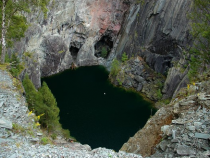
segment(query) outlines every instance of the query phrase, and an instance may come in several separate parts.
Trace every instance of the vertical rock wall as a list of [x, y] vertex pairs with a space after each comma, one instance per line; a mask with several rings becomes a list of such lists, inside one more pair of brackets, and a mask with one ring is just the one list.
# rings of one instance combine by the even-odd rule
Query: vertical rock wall
[[30, 68], [34, 66], [28, 66], [27, 70], [30, 76], [37, 88], [40, 86], [40, 77], [48, 76], [70, 68], [71, 64], [73, 63], [79, 66], [96, 65], [100, 64], [100, 62], [104, 62], [106, 59], [100, 57], [95, 55], [95, 45], [103, 36], [107, 36], [114, 43], [122, 24], [124, 18], [124, 14], [129, 7], [130, 6], [122, 1], [124, 0], [89, 0], [85, 1], [81, 0], [51, 0], [48, 7], [49, 11], [46, 20], [40, 12], [35, 11], [30, 14], [26, 15], [31, 25], [22, 40], [15, 43], [14, 48], [9, 51], [12, 52], [19, 52], [19, 57], [23, 57], [23, 52], [29, 52], [33, 54], [31, 61], [36, 61], [36, 64], [28, 63], [30, 65], [36, 65], [37, 69], [39, 75]]
[[182, 79], [186, 79], [186, 73], [181, 72], [180, 68], [175, 68], [176, 65], [173, 63], [179, 63], [186, 64], [182, 61], [183, 55], [183, 51], [188, 49], [192, 42], [191, 37], [189, 33], [189, 20], [187, 19], [187, 15], [190, 11], [191, 1], [189, 0], [145, 0], [143, 5], [139, 4], [133, 5], [130, 9], [129, 13], [121, 31], [119, 43], [116, 49], [116, 56], [120, 59], [124, 51], [130, 57], [133, 55], [137, 55], [141, 56], [144, 60], [151, 68], [157, 72], [167, 76], [163, 91], [164, 95], [163, 98], [168, 98], [172, 97], [174, 93], [180, 82], [185, 83]]

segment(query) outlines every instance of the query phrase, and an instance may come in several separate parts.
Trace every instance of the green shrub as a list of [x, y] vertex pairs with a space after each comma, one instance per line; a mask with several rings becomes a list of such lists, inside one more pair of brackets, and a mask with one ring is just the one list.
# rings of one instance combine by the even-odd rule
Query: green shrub
[[42, 137], [41, 139], [41, 143], [44, 145], [48, 144], [49, 143], [49, 139], [46, 137]]
[[5, 62], [8, 63], [10, 62], [10, 59], [8, 54], [6, 54], [5, 57]]
[[58, 52], [60, 54], [64, 52], [64, 50], [62, 50]]
[[65, 138], [70, 138], [70, 131], [66, 129], [62, 129], [62, 134], [63, 134]]
[[163, 86], [163, 84], [160, 80], [157, 82], [157, 86], [160, 88], [164, 87]]
[[16, 133], [22, 133], [22, 135], [25, 131], [25, 128], [19, 125], [20, 124], [15, 124], [14, 122], [12, 129], [13, 132]]
[[105, 58], [106, 57], [108, 52], [106, 47], [102, 47], [101, 53], [101, 57]]
[[54, 132], [51, 136], [51, 137], [54, 141], [57, 137], [57, 136]]
[[56, 126], [57, 125], [59, 125], [59, 108], [57, 107], [57, 103], [54, 96], [53, 95], [45, 82], [43, 84], [39, 91], [36, 90], [33, 84], [29, 78], [28, 75], [26, 75], [23, 81], [23, 85], [25, 89], [27, 102], [28, 103], [28, 107], [30, 111], [34, 110], [37, 116], [43, 114], [45, 115], [41, 116], [39, 122], [40, 122], [42, 127], [47, 129], [49, 132], [53, 130]]
[[160, 100], [155, 104], [158, 105], [162, 106], [167, 105], [171, 102], [171, 98], [167, 98], [169, 99]]
[[122, 85], [122, 81], [118, 78], [117, 77], [117, 82], [118, 82], [121, 87]]
[[126, 62], [128, 59], [128, 55], [127, 57], [126, 52], [124, 52], [122, 56], [122, 60], [121, 58], [122, 62]]
[[24, 57], [27, 57], [32, 58], [33, 57], [33, 53], [29, 52], [25, 52], [23, 53]]
[[[29, 78], [28, 75], [26, 75], [23, 81], [23, 85], [25, 89], [27, 102], [28, 103], [28, 107], [30, 111], [34, 111], [37, 116], [40, 115], [42, 115], [39, 120], [40, 123], [42, 128], [45, 128], [49, 131], [47, 132], [56, 131], [56, 133], [61, 133], [65, 136], [63, 137], [69, 138], [70, 136], [70, 131], [68, 130], [63, 130], [61, 125], [59, 122], [59, 108], [57, 107], [57, 103], [55, 98], [45, 82], [43, 82], [42, 87], [37, 91], [33, 84]], [[51, 138], [52, 137], [54, 139], [56, 138], [56, 134], [52, 134]]]
[[157, 94], [158, 99], [160, 100], [162, 98], [162, 94], [160, 89], [158, 89]]
[[142, 5], [146, 2], [143, 0], [136, 0], [136, 4], [140, 4]]
[[12, 75], [12, 76], [17, 77], [21, 74], [20, 73], [24, 70], [24, 64], [20, 62], [20, 61], [16, 54], [12, 54], [12, 58], [9, 60], [7, 56], [7, 59], [5, 60], [10, 61], [11, 65], [10, 63], [10, 70], [9, 70]]
[[120, 70], [120, 66], [121, 66], [120, 62], [116, 59], [114, 59], [114, 61], [112, 63], [111, 67], [110, 76], [115, 77], [113, 76], [117, 76], [117, 75]]

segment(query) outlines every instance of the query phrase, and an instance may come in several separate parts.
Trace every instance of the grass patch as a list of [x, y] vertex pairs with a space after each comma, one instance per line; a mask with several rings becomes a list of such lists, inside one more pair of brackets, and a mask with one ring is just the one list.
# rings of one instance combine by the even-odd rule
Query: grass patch
[[9, 63], [3, 63], [5, 64], [0, 64], [0, 70], [6, 71], [4, 70], [8, 71], [8, 69]]
[[24, 88], [23, 90], [22, 84], [18, 79], [14, 78], [13, 79], [13, 84], [21, 94], [22, 93], [24, 92]]
[[24, 134], [25, 132], [25, 128], [18, 124], [15, 124], [14, 122], [12, 129], [13, 132], [15, 133], [19, 133]]
[[42, 137], [41, 140], [41, 144], [45, 145], [50, 143], [50, 141], [48, 137]]

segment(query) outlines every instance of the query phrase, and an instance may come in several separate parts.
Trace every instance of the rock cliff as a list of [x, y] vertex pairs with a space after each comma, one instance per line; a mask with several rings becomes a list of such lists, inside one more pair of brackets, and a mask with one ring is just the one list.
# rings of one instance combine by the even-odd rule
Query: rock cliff
[[[36, 87], [40, 87], [40, 77], [48, 76], [70, 68], [73, 62], [76, 66], [104, 65], [109, 69], [114, 58], [120, 59], [124, 51], [129, 57], [138, 55], [144, 59], [148, 66], [156, 72], [164, 75], [167, 77], [162, 91], [164, 99], [172, 97], [177, 90], [186, 85], [186, 78], [187, 70], [184, 74], [179, 68], [176, 68], [174, 63], [182, 63], [182, 67], [186, 63], [183, 60], [183, 51], [188, 49], [191, 44], [191, 38], [189, 34], [189, 23], [187, 16], [190, 10], [191, 0], [155, 0], [133, 1], [119, 0], [115, 1], [111, 0], [100, 0], [102, 1], [92, 0], [85, 1], [79, 0], [64, 0], [60, 1], [54, 0], [49, 3], [48, 7], [49, 11], [46, 19], [43, 18], [42, 14], [33, 12], [27, 15], [28, 20], [31, 24], [23, 39], [19, 42], [15, 43], [14, 48], [10, 51], [19, 52], [19, 57], [23, 56], [24, 51], [33, 53], [33, 59], [27, 59], [28, 68], [27, 71]], [[107, 49], [107, 55], [101, 57], [102, 48]], [[132, 85], [133, 88], [137, 89], [136, 85]]]
[[[29, 64], [28, 71], [33, 82], [37, 88], [40, 87], [40, 77], [48, 76], [70, 68], [72, 62], [78, 66], [97, 65], [106, 60], [100, 56], [102, 47], [107, 48], [109, 54], [121, 28], [125, 12], [129, 9], [129, 5], [120, 0], [115, 1], [111, 0], [89, 0], [85, 1], [81, 0], [52, 0], [48, 7], [49, 11], [46, 19], [44, 19], [42, 14], [33, 12], [30, 14], [26, 15], [28, 20], [31, 24], [23, 39], [19, 42], [16, 42], [11, 52], [19, 52], [19, 56], [22, 57], [24, 52], [29, 52], [33, 54], [33, 62], [27, 63]], [[38, 72], [33, 72], [31, 65], [35, 65]]]
[[[186, 64], [182, 61], [183, 55], [183, 51], [188, 49], [192, 42], [191, 37], [189, 33], [189, 20], [187, 19], [187, 15], [190, 11], [191, 1], [189, 0], [145, 0], [144, 3], [139, 4], [131, 7], [122, 29], [121, 28], [119, 43], [116, 49], [116, 53], [119, 60], [123, 52], [126, 52], [130, 57], [133, 55], [137, 55], [141, 56], [144, 60], [155, 72], [163, 74], [167, 77], [163, 90], [164, 98], [168, 98], [172, 97], [174, 93], [180, 82], [184, 82], [186, 74], [180, 71], [180, 69], [174, 68], [175, 64], [179, 62], [183, 65]], [[182, 86], [186, 86], [184, 83]]]

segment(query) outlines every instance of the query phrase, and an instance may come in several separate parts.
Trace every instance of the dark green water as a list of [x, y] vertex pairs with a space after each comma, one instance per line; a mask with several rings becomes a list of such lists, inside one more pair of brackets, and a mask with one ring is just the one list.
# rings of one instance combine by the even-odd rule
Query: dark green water
[[60, 110], [60, 122], [65, 129], [69, 129], [72, 136], [74, 136], [77, 140], [83, 144], [89, 144], [92, 148], [103, 147], [109, 148], [118, 151], [127, 140], [135, 134], [138, 130], [144, 126], [151, 113], [151, 104], [145, 101], [136, 93], [126, 91], [120, 88], [114, 87], [108, 80], [108, 72], [102, 66], [93, 66], [91, 67], [81, 67], [76, 70], [68, 70], [60, 74], [43, 79], [48, 85], [56, 99]]

